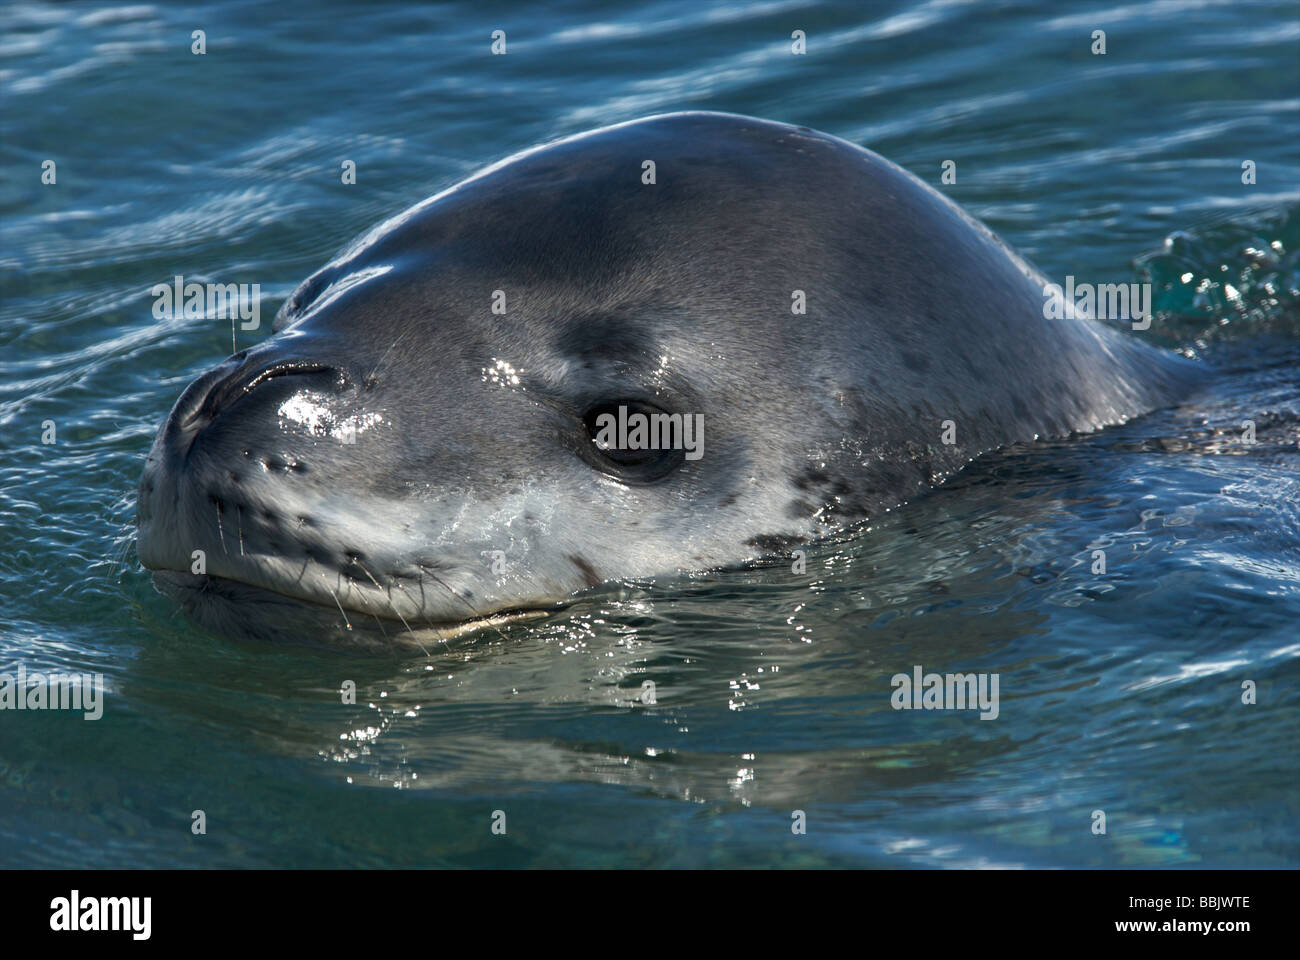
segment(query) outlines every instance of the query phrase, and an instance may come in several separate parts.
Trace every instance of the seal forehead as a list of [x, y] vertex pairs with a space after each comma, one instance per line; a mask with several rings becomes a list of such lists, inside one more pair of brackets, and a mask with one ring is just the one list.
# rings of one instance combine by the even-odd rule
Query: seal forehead
[[[647, 261], [672, 249], [653, 245], [659, 234], [681, 234], [693, 223], [704, 223], [719, 241], [717, 214], [729, 212], [728, 231], [746, 231], [746, 222], [754, 214], [775, 205], [792, 209], [815, 193], [833, 196], [836, 184], [826, 182], [833, 167], [861, 163], [869, 154], [833, 138], [803, 133], [793, 127], [725, 114], [683, 113], [654, 117], [559, 141], [515, 155], [388, 220], [347, 250], [333, 265], [409, 253], [413, 245], [446, 246], [463, 262], [480, 264], [485, 260], [527, 264], [535, 250], [545, 246], [546, 262], [561, 270], [573, 260], [572, 248], [591, 253], [573, 274], [575, 282], [627, 257], [647, 253]], [[642, 176], [646, 161], [656, 164], [655, 183], [645, 183]], [[784, 196], [765, 189], [779, 182], [799, 189]], [[726, 209], [741, 196], [748, 196], [754, 209]], [[564, 240], [560, 245], [538, 243], [542, 237]], [[474, 240], [490, 233], [493, 244]]]
[[[788, 300], [792, 283], [811, 284], [819, 275], [830, 288], [873, 282], [869, 245], [850, 240], [862, 191], [849, 182], [871, 155], [846, 143], [784, 125], [721, 114], [689, 113], [655, 117], [564, 140], [512, 157], [387, 221], [311, 277], [292, 294], [275, 321], [276, 331], [295, 323], [367, 269], [391, 269], [391, 280], [415, 279], [426, 299], [420, 320], [430, 327], [498, 326], [541, 338], [567, 316], [600, 312], [627, 315], [626, 305], [662, 303], [668, 316], [659, 323], [692, 332], [701, 342], [726, 341], [735, 354], [734, 326]], [[486, 316], [482, 306], [497, 289], [508, 298], [509, 322]], [[643, 164], [657, 164], [655, 183], [642, 182]]]

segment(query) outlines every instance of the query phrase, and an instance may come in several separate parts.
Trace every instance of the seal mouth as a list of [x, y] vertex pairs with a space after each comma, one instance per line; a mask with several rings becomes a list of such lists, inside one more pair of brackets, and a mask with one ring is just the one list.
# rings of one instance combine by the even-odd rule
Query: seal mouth
[[[179, 603], [185, 613], [205, 627], [226, 635], [237, 634], [259, 639], [313, 641], [346, 639], [362, 646], [397, 645], [423, 646], [424, 639], [443, 642], [482, 630], [546, 616], [565, 606], [560, 601], [544, 606], [514, 607], [490, 611], [462, 620], [420, 621], [416, 624], [384, 611], [362, 610], [284, 594], [222, 576], [158, 569], [151, 571], [155, 588]], [[249, 617], [250, 610], [256, 610], [257, 617]]]

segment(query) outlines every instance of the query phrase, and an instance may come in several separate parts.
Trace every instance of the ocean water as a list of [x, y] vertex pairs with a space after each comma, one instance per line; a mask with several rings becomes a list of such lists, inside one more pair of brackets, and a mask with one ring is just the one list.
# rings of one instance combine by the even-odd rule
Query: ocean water
[[[360, 5], [218, 2], [195, 4], [7, 3], [0, 12], [0, 212], [0, 670], [101, 672], [107, 689], [102, 719], [65, 712], [0, 712], [0, 866], [921, 866], [1300, 866], [1300, 105], [1300, 6], [1285, 2], [712, 3]], [[804, 577], [777, 563], [609, 589], [544, 620], [482, 633], [423, 656], [252, 644], [205, 635], [154, 590], [133, 551], [134, 491], [151, 438], [186, 383], [232, 351], [227, 322], [154, 319], [150, 287], [173, 277], [259, 283], [269, 310], [342, 245], [376, 222], [514, 150], [596, 126], [678, 109], [721, 109], [815, 127], [873, 149], [939, 186], [1055, 279], [1153, 283], [1156, 319], [1145, 337], [1202, 359], [1216, 374], [1186, 403], [1097, 434], [1003, 450], [848, 538], [810, 550]], [[914, 669], [998, 674], [1000, 715], [890, 709], [891, 676]], [[494, 29], [506, 31], [507, 55], [489, 53]], [[340, 185], [342, 161], [356, 161], [357, 184]], [[793, 30], [806, 31], [807, 55], [790, 53]], [[957, 162], [957, 183], [939, 184], [944, 160]], [[346, 680], [356, 683], [356, 705], [339, 703]], [[1093, 30], [1105, 30], [1106, 54], [1093, 54]], [[648, 679], [658, 702], [637, 702]]]

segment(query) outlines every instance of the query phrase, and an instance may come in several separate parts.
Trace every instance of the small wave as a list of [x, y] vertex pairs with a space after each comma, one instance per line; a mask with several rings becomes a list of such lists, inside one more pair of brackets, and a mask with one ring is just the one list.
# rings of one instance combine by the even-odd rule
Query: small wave
[[1300, 339], [1300, 203], [1241, 219], [1226, 220], [1194, 230], [1171, 233], [1159, 249], [1139, 256], [1133, 265], [1140, 280], [1152, 284], [1152, 333], [1165, 339], [1206, 349], [1212, 342], [1266, 334]]

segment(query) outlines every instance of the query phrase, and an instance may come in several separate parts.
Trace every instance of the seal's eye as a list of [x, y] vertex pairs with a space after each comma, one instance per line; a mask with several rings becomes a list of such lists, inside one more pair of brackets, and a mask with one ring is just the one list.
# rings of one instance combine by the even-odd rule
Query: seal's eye
[[600, 403], [590, 408], [582, 417], [596, 465], [602, 470], [627, 482], [646, 483], [663, 477], [678, 467], [684, 459], [683, 415], [669, 413], [643, 401], [621, 400]]

